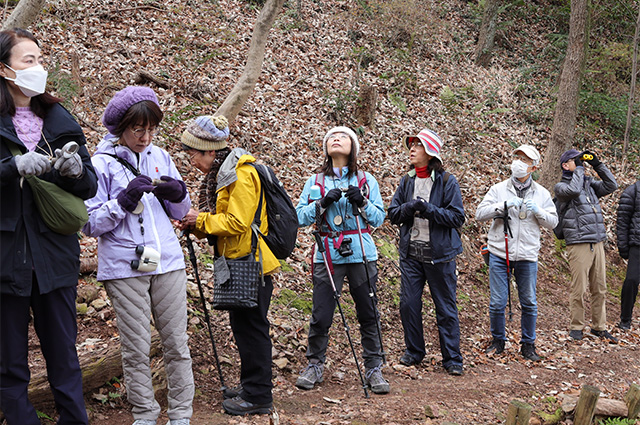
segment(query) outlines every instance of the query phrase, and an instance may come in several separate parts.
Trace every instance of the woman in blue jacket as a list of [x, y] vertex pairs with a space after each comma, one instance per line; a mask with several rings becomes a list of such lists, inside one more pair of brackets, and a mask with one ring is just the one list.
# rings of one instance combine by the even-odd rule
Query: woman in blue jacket
[[[38, 42], [30, 32], [18, 28], [0, 32], [0, 245], [1, 249], [0, 316], [0, 405], [9, 425], [41, 425], [36, 411], [28, 399], [28, 387], [30, 379], [28, 360], [28, 328], [32, 312], [34, 327], [47, 363], [47, 374], [59, 415], [58, 424], [87, 424], [88, 420], [82, 392], [82, 376], [75, 347], [77, 331], [75, 298], [78, 279], [80, 249], [77, 234], [65, 235], [57, 233], [47, 227], [34, 202], [34, 195], [24, 177], [37, 176], [83, 199], [93, 197], [97, 189], [96, 175], [90, 161], [82, 129], [68, 111], [59, 104], [60, 100], [45, 92], [47, 73], [42, 67], [43, 59]], [[78, 152], [66, 158], [60, 156], [61, 150], [69, 141], [79, 144]], [[50, 159], [57, 158], [53, 167]]]
[[455, 257], [463, 251], [458, 228], [464, 223], [465, 217], [459, 185], [455, 177], [444, 171], [440, 152], [443, 142], [435, 132], [424, 128], [417, 136], [405, 137], [404, 142], [410, 154], [409, 158], [413, 169], [403, 177], [389, 207], [388, 216], [392, 223], [400, 226], [400, 241], [399, 245], [401, 276], [400, 314], [404, 330], [406, 349], [399, 363], [409, 366], [420, 363], [426, 354], [422, 320], [422, 295], [426, 280], [436, 309], [436, 318], [444, 367], [451, 376], [463, 374], [456, 292], [457, 281]]
[[[345, 276], [349, 281], [349, 289], [355, 303], [360, 328], [365, 370], [366, 383], [374, 393], [384, 394], [389, 392], [389, 384], [383, 377], [381, 371], [383, 359], [376, 304], [375, 291], [377, 276], [377, 252], [367, 225], [378, 227], [383, 223], [385, 215], [383, 204], [377, 181], [368, 173], [358, 171], [357, 162], [359, 143], [356, 134], [348, 127], [335, 127], [326, 134], [323, 141], [325, 157], [320, 173], [312, 176], [307, 180], [296, 208], [300, 227], [316, 224], [326, 248], [326, 256], [331, 270], [327, 271], [320, 253], [316, 252], [313, 262], [313, 308], [309, 331], [307, 353], [308, 364], [295, 383], [300, 389], [312, 389], [316, 383], [322, 382], [328, 341], [328, 332], [331, 325], [336, 304], [328, 273], [332, 273], [337, 293], [341, 293]], [[360, 221], [360, 226], [368, 267], [366, 271], [356, 219]], [[357, 217], [353, 213], [354, 205], [361, 211]], [[370, 291], [374, 294], [372, 303]]]

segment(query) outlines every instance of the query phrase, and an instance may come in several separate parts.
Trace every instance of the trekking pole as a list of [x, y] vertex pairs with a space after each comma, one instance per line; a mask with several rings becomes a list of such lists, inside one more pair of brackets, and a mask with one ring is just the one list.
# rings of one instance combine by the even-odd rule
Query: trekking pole
[[201, 300], [211, 342], [217, 369], [221, 385], [221, 391], [226, 397], [228, 389], [224, 382], [223, 374], [213, 335], [211, 322], [207, 306], [206, 305], [202, 284], [199, 276], [196, 257], [193, 245], [193, 241], [190, 237], [190, 231], [186, 228], [182, 233], [186, 237], [186, 241], [190, 260], [193, 267], [195, 276], [199, 291], [200, 300]]
[[334, 294], [334, 298], [336, 302], [346, 333], [351, 350], [354, 358], [365, 396], [365, 398], [369, 398], [369, 396], [365, 382], [358, 360], [350, 334], [348, 325], [339, 300], [339, 295], [337, 292], [334, 282], [326, 257], [325, 248], [319, 231], [314, 231], [313, 234], [315, 238], [318, 249], [321, 254]]
[[379, 312], [375, 300], [375, 292], [370, 277], [368, 267], [369, 263], [365, 251], [361, 227], [359, 217], [361, 213], [357, 205], [352, 204], [354, 214], [357, 225], [359, 240], [362, 252], [364, 267], [365, 265], [365, 273], [369, 288], [369, 298], [370, 298], [373, 310], [376, 316], [376, 325], [380, 347], [383, 364], [386, 364], [386, 358], [383, 346], [379, 316]]
[[508, 321], [512, 321], [512, 317], [513, 315], [512, 311], [511, 292], [511, 273], [509, 257], [508, 240], [509, 235], [511, 231], [508, 221], [509, 221], [509, 217], [507, 203], [505, 200], [504, 205], [504, 212], [502, 217], [503, 221], [505, 240], [506, 261], [507, 271], [507, 275], [508, 297]]

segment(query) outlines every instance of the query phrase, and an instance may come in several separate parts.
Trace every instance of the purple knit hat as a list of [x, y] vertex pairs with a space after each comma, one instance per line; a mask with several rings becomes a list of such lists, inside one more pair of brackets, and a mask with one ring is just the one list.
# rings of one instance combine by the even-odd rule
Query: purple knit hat
[[109, 132], [113, 134], [117, 127], [129, 108], [135, 104], [146, 100], [151, 101], [160, 107], [155, 93], [151, 88], [142, 86], [129, 86], [117, 92], [109, 102], [105, 110], [102, 118], [102, 122]]
[[568, 161], [577, 157], [580, 156], [581, 152], [574, 149], [569, 149], [562, 154], [560, 158], [560, 163], [561, 165]]

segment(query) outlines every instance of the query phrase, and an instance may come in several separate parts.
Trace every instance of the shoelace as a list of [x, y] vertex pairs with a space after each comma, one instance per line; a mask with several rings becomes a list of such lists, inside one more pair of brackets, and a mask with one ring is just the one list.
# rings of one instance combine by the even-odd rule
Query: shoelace
[[318, 363], [309, 363], [307, 367], [303, 370], [300, 372], [303, 373], [307, 370], [312, 369], [313, 369], [316, 374], [316, 376], [320, 376], [322, 375], [322, 371]]
[[366, 379], [370, 379], [373, 374], [377, 371], [381, 373], [381, 370], [379, 366], [378, 366], [366, 371], [365, 375]]

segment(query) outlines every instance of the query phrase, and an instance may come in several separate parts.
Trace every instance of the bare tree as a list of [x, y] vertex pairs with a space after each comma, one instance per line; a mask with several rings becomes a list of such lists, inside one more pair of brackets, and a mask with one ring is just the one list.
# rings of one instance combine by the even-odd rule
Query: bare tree
[[640, 34], [640, 8], [636, 24], [635, 33], [633, 41], [634, 50], [633, 55], [632, 69], [629, 98], [626, 125], [624, 137], [624, 141], [623, 154], [626, 154], [629, 148], [629, 137], [632, 123], [633, 107], [635, 96], [636, 81], [638, 73], [637, 69], [639, 40]]
[[560, 77], [557, 99], [552, 129], [545, 160], [542, 166], [540, 183], [548, 189], [551, 190], [556, 182], [560, 179], [560, 168], [558, 162], [561, 154], [573, 144], [577, 119], [578, 99], [588, 38], [587, 29], [587, 23], [589, 15], [589, 0], [572, 0], [571, 5], [569, 39], [566, 53]]
[[32, 24], [36, 18], [46, 2], [46, 0], [21, 0], [13, 11], [2, 25], [2, 30], [4, 30], [18, 27], [21, 28], [25, 28]]
[[497, 19], [502, 0], [486, 0], [484, 12], [479, 34], [478, 42], [475, 53], [475, 63], [480, 66], [489, 67], [492, 54], [497, 27]]
[[265, 53], [265, 48], [269, 30], [270, 30], [285, 1], [286, 0], [267, 0], [255, 24], [248, 53], [247, 60], [243, 73], [221, 106], [214, 115], [223, 115], [228, 118], [229, 122], [233, 121], [252, 92], [260, 75]]

